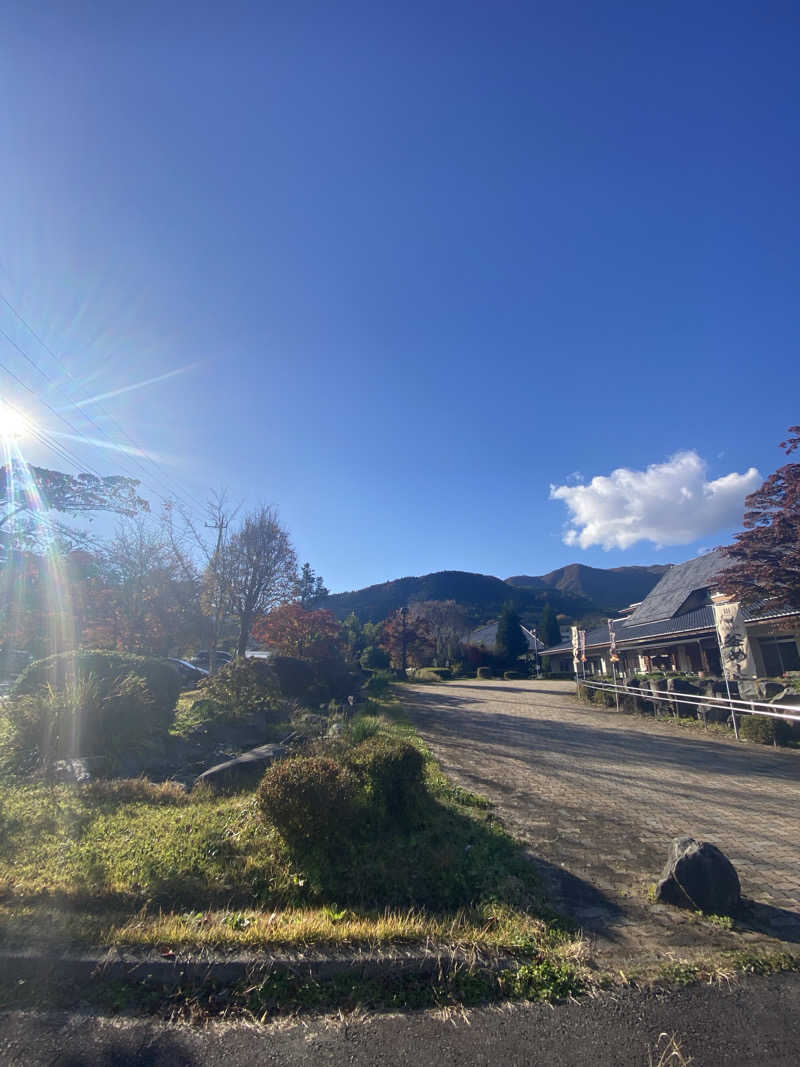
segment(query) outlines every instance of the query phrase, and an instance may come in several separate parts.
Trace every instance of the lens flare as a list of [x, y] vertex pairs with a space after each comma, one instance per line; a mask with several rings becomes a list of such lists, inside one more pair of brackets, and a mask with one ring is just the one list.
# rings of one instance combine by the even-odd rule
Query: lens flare
[[0, 438], [6, 441], [14, 441], [24, 437], [32, 431], [33, 425], [30, 419], [17, 409], [0, 398]]

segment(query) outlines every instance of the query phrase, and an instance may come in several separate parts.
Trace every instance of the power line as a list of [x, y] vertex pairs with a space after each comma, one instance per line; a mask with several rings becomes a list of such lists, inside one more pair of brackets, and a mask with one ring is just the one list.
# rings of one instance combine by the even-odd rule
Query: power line
[[[1, 292], [0, 299], [42, 348], [62, 369], [69, 379], [77, 384], [77, 380], [65, 362], [40, 335]], [[169, 494], [178, 498], [191, 509], [195, 506], [193, 500], [189, 499], [170, 482], [165, 474], [160, 473], [160, 465], [151, 457], [145, 456], [156, 470], [156, 476], [167, 489]], [[120, 424], [117, 420], [101, 407], [101, 412], [114, 426], [119, 434], [135, 448], [142, 452], [141, 446]], [[44, 371], [1, 327], [0, 331], [24, 357], [47, 381], [52, 382], [53, 378]], [[111, 442], [108, 432], [89, 415], [81, 410], [81, 415]], [[131, 456], [132, 460], [140, 470], [145, 471], [145, 466]], [[160, 493], [154, 490], [156, 495], [160, 497]]]

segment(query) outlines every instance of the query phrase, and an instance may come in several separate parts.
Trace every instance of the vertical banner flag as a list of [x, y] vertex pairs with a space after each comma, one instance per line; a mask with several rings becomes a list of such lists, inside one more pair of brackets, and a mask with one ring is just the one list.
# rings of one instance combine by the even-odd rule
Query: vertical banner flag
[[579, 630], [580, 656], [583, 663], [587, 662], [586, 651], [586, 630]]
[[740, 604], [724, 594], [712, 594], [712, 602], [723, 667], [726, 676], [732, 680], [756, 677], [757, 673], [755, 663], [752, 656], [743, 616]]
[[616, 651], [616, 645], [614, 627], [614, 620], [609, 618], [608, 621], [608, 626], [610, 638], [610, 645], [609, 647], [610, 659], [612, 663], [619, 663], [619, 656]]
[[579, 669], [579, 643], [578, 628], [572, 625], [571, 630], [573, 661], [574, 671], [577, 676]]

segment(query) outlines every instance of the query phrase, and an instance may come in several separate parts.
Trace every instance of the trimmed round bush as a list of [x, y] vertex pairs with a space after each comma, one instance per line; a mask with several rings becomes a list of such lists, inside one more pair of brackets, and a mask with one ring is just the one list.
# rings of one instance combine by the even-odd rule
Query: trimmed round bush
[[411, 811], [422, 792], [424, 779], [424, 758], [418, 748], [407, 741], [385, 736], [375, 736], [352, 748], [346, 757], [348, 765], [364, 783], [370, 797], [380, 808], [383, 814], [393, 819], [401, 819]]
[[257, 792], [259, 806], [267, 818], [290, 844], [306, 844], [323, 847], [344, 835], [353, 827], [358, 809], [359, 782], [352, 771], [326, 756], [298, 756], [272, 764], [263, 778]]
[[492, 668], [483, 666], [477, 669], [476, 677], [479, 679], [491, 679], [493, 676]]
[[504, 672], [504, 680], [518, 680], [521, 676], [519, 672], [510, 670]]

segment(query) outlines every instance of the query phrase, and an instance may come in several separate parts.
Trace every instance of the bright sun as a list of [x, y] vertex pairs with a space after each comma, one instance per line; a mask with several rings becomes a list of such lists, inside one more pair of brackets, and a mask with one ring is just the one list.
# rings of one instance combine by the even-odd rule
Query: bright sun
[[6, 403], [0, 398], [0, 438], [7, 440], [15, 440], [21, 438], [31, 431], [33, 423], [22, 412]]

